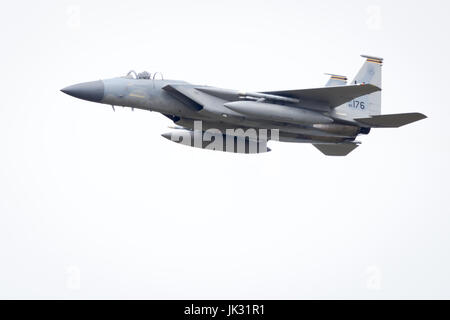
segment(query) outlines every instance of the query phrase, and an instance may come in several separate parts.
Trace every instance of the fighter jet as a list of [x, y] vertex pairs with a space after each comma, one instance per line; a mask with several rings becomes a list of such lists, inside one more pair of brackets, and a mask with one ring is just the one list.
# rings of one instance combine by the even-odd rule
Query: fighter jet
[[296, 143], [311, 143], [326, 156], [345, 156], [361, 144], [355, 139], [360, 135], [368, 135], [372, 128], [396, 128], [426, 118], [422, 113], [381, 114], [381, 79], [383, 58], [362, 55], [365, 60], [361, 68], [353, 80], [348, 85], [346, 76], [330, 74], [330, 78], [324, 87], [293, 90], [258, 92], [245, 92], [209, 86], [191, 84], [184, 81], [163, 79], [147, 72], [137, 73], [131, 70], [126, 76], [71, 85], [60, 91], [74, 97], [89, 101], [115, 106], [120, 106], [159, 112], [171, 120], [176, 125], [171, 132], [161, 135], [172, 141], [193, 147], [238, 153], [263, 153], [271, 150], [267, 147], [267, 142], [273, 140]]

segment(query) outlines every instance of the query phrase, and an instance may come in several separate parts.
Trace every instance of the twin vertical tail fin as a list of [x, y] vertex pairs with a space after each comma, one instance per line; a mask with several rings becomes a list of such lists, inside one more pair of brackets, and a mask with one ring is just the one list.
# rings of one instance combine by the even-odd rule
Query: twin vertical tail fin
[[[426, 116], [420, 113], [385, 114], [381, 116], [381, 91], [376, 91], [356, 98], [334, 109], [336, 115], [345, 119], [351, 120], [361, 127], [361, 133], [368, 133], [371, 128], [395, 128], [403, 126], [426, 118]], [[381, 90], [382, 80], [382, 67], [383, 59], [377, 57], [362, 55], [366, 60], [354, 79], [349, 85], [360, 85], [369, 84], [377, 87]], [[327, 156], [345, 156], [358, 147], [358, 143], [349, 141], [342, 143], [334, 143], [314, 144], [314, 146]], [[332, 75], [326, 86], [338, 86], [346, 84], [346, 78], [340, 76]]]
[[[381, 114], [381, 90], [355, 99], [335, 109], [337, 113], [342, 113], [351, 118], [362, 118]], [[377, 57], [362, 55], [366, 60], [354, 79], [350, 84], [371, 84], [376, 86], [381, 89], [382, 81], [382, 67], [383, 59]]]
[[326, 75], [330, 75], [330, 79], [328, 81], [325, 86], [327, 87], [334, 86], [343, 86], [347, 84], [347, 77], [345, 76], [338, 75], [326, 73]]
[[[387, 114], [381, 115], [381, 90], [358, 98], [351, 101], [344, 105], [337, 108], [339, 112], [345, 113], [349, 117], [358, 122], [363, 126], [377, 128], [394, 128], [403, 126], [426, 118], [426, 116], [420, 113]], [[351, 84], [371, 84], [376, 86], [381, 89], [382, 81], [382, 73], [381, 71], [383, 59], [371, 56], [363, 55], [366, 60]]]

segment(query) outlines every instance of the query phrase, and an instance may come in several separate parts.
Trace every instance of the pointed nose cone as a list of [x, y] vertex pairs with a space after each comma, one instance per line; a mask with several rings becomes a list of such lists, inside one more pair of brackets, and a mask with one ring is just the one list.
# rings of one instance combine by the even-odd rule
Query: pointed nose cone
[[77, 84], [61, 89], [61, 91], [67, 94], [77, 98], [94, 102], [101, 102], [104, 96], [104, 84], [102, 80], [95, 81], [82, 83]]

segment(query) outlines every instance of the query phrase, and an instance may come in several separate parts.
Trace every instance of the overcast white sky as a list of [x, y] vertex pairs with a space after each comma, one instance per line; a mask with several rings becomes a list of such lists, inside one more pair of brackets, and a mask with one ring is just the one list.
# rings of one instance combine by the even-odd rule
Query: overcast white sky
[[[450, 148], [448, 87], [450, 47], [448, 43], [450, 3], [445, 1], [124, 1], [11, 1], [3, 5], [0, 14], [1, 61], [0, 146], [0, 298], [96, 298], [204, 299], [400, 298], [450, 298], [450, 233], [449, 176]], [[269, 90], [317, 87], [326, 83], [325, 71], [353, 76], [363, 62], [360, 53], [384, 57], [382, 113], [423, 112], [430, 118], [399, 129], [374, 130], [358, 149], [345, 158], [327, 158], [311, 145], [272, 143], [272, 153], [257, 155], [237, 155], [195, 149], [171, 143], [160, 136], [171, 122], [160, 114], [119, 108], [115, 114], [108, 106], [77, 100], [58, 91], [63, 87], [75, 83], [123, 75], [131, 69], [163, 72], [166, 78], [244, 90]]]

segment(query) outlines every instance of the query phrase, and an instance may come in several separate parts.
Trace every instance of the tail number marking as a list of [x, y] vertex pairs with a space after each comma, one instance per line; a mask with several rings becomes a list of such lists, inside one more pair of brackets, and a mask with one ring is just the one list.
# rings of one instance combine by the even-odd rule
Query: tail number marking
[[352, 102], [347, 105], [351, 108], [364, 110], [365, 109], [365, 105], [364, 101], [353, 100]]

